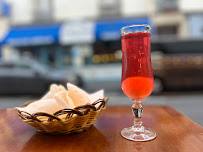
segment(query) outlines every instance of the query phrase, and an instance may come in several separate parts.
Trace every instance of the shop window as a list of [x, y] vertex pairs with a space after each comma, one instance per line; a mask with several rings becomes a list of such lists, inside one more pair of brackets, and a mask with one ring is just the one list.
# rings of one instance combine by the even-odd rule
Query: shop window
[[174, 25], [175, 26], [163, 26], [157, 27], [157, 35], [162, 36], [169, 36], [167, 35], [172, 36], [176, 36], [178, 32], [178, 26]]
[[100, 64], [117, 63], [121, 63], [122, 57], [122, 53], [120, 43], [120, 41], [112, 41], [108, 42], [98, 42], [94, 44], [94, 55], [93, 53], [92, 60], [93, 64]]

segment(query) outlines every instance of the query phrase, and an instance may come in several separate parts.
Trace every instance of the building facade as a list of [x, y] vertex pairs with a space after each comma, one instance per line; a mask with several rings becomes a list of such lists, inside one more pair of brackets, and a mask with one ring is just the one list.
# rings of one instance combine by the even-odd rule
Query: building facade
[[186, 16], [188, 24], [188, 33], [189, 37], [194, 38], [203, 38], [203, 1], [199, 0], [190, 1], [188, 0], [180, 0], [179, 4], [181, 12]]
[[[201, 0], [193, 0], [195, 1], [186, 0], [116, 0], [59, 0], [5, 0], [11, 7], [9, 16], [0, 17], [0, 21], [2, 28], [0, 30], [0, 34], [2, 38], [0, 45], [2, 46], [3, 58], [8, 58], [9, 47], [16, 48], [11, 50], [19, 50], [18, 56], [28, 55], [36, 60], [40, 61], [42, 64], [51, 65], [56, 68], [62, 68], [67, 65], [73, 64], [77, 67], [87, 64], [96, 63], [118, 62], [121, 60], [120, 51], [120, 35], [119, 31], [122, 26], [133, 24], [139, 24], [143, 23], [150, 24], [153, 28], [153, 37], [170, 36], [180, 38], [197, 37], [201, 37], [203, 23], [202, 21], [203, 5]], [[9, 53], [13, 55], [17, 53]]]

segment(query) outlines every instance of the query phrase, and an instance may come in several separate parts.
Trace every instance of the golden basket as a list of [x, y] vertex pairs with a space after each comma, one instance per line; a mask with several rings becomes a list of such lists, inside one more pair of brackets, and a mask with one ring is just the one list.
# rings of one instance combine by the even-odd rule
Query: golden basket
[[[40, 113], [30, 114], [26, 112], [18, 110], [18, 114], [22, 120], [39, 131], [39, 132], [54, 133], [60, 133], [65, 134], [74, 133], [78, 133], [88, 129], [93, 123], [97, 118], [101, 111], [105, 109], [105, 104], [107, 103], [108, 99], [109, 98], [103, 98], [105, 99], [100, 99], [96, 101], [92, 104], [83, 105], [75, 108], [73, 109], [64, 109], [56, 112], [52, 115], [47, 113]], [[31, 103], [28, 103], [20, 107], [24, 107]]]

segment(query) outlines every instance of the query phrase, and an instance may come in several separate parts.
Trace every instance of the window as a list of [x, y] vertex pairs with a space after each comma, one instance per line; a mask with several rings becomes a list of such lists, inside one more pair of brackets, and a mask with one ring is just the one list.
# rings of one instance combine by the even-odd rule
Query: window
[[23, 69], [26, 70], [24, 69], [29, 70], [32, 68], [28, 65], [26, 64], [15, 64], [15, 69]]
[[35, 0], [35, 21], [38, 22], [51, 22], [53, 18], [52, 14], [53, 16], [52, 0]]
[[94, 53], [92, 57], [92, 63], [95, 64], [100, 64], [117, 63], [121, 63], [122, 55], [121, 47], [120, 45], [120, 41], [110, 41], [105, 43], [101, 42], [98, 42], [94, 44]]
[[116, 17], [120, 16], [120, 0], [100, 0], [100, 16], [103, 18], [109, 18]]
[[172, 26], [163, 26], [157, 27], [157, 34], [161, 36], [169, 36], [167, 35], [173, 36], [177, 35], [178, 31], [178, 26], [174, 25]]
[[166, 12], [177, 11], [178, 7], [177, 6], [177, 0], [156, 0], [157, 11], [160, 12]]
[[13, 64], [8, 64], [10, 63], [6, 64], [0, 64], [0, 69], [12, 69], [14, 67]]

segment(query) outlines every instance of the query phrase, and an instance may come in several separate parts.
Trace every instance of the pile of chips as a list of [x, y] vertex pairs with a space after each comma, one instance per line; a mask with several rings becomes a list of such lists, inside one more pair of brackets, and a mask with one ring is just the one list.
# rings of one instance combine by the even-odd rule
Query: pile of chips
[[50, 87], [49, 91], [40, 99], [34, 102], [33, 102], [24, 108], [17, 107], [18, 110], [27, 112], [31, 114], [33, 114], [39, 112], [44, 112], [50, 114], [52, 114], [60, 110], [65, 109], [72, 109], [78, 106], [89, 104], [91, 104], [97, 100], [99, 99], [103, 99], [104, 97], [104, 91], [102, 90], [92, 94], [89, 94], [83, 90], [73, 84], [67, 83], [67, 90], [64, 86], [60, 85], [52, 84]]

